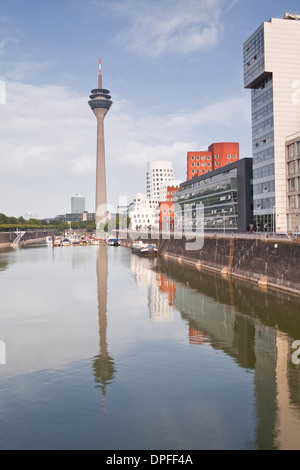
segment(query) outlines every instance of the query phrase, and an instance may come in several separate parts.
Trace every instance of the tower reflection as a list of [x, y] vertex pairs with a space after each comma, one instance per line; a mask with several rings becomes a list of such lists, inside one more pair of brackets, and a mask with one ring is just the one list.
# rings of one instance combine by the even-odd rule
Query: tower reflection
[[105, 403], [107, 386], [112, 382], [116, 372], [116, 368], [113, 360], [108, 351], [107, 338], [107, 287], [108, 271], [107, 246], [98, 246], [97, 265], [98, 300], [99, 325], [100, 351], [98, 355], [93, 358], [93, 369], [95, 378], [96, 386], [102, 389], [102, 402]]

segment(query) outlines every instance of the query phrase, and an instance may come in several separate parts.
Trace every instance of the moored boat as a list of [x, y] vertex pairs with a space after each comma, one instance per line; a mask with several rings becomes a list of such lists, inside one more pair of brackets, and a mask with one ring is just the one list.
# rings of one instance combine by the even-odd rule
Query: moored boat
[[68, 238], [64, 238], [62, 242], [62, 246], [70, 246], [70, 240]]
[[145, 243], [141, 241], [137, 241], [137, 242], [132, 243], [131, 248], [132, 252], [139, 255], [144, 256], [157, 256], [157, 248], [155, 244], [153, 244]]
[[110, 238], [109, 240], [108, 238], [107, 244], [111, 246], [120, 246], [120, 240], [116, 238]]

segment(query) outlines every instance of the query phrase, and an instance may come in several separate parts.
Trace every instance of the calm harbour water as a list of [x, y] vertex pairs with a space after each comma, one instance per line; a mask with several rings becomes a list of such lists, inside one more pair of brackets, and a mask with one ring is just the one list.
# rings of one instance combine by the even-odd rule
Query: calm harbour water
[[234, 449], [300, 449], [300, 367], [293, 359], [292, 341], [300, 339], [300, 298], [265, 290], [246, 283], [224, 279], [220, 276], [161, 258], [149, 260], [133, 255], [127, 247], [57, 247], [44, 246], [0, 252], [0, 341], [6, 352], [5, 363], [0, 364], [0, 449], [137, 449], [153, 450]]

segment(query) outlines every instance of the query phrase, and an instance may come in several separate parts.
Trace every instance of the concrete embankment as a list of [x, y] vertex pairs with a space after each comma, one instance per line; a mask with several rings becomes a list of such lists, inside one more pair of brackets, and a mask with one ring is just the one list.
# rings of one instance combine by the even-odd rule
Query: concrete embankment
[[[32, 244], [44, 243], [46, 241], [46, 237], [55, 235], [56, 230], [35, 230], [31, 231], [27, 231], [22, 234], [21, 239], [19, 236], [21, 232], [13, 232], [15, 231], [7, 232], [0, 232], [0, 247], [9, 247], [15, 244], [18, 246], [26, 246]], [[20, 238], [18, 242], [18, 237]]]
[[184, 237], [180, 239], [161, 239], [159, 243], [159, 254], [166, 257], [171, 257], [182, 263], [189, 263], [200, 269], [208, 269], [220, 273], [226, 277], [236, 277], [259, 284], [263, 288], [274, 288], [300, 294], [300, 243], [283, 239], [278, 240], [265, 238], [239, 238], [238, 236], [224, 237], [205, 236], [203, 245], [200, 249], [195, 240], [187, 241]]

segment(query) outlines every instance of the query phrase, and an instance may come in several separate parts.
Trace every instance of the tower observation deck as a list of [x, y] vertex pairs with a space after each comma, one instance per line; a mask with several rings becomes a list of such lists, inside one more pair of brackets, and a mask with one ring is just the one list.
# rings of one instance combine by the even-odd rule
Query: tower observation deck
[[97, 118], [97, 149], [96, 172], [96, 197], [95, 218], [97, 227], [101, 221], [105, 220], [107, 213], [107, 202], [106, 179], [105, 154], [104, 135], [104, 118], [112, 104], [111, 98], [109, 90], [102, 88], [101, 58], [99, 60], [99, 65], [98, 88], [91, 90], [90, 100], [87, 102]]

